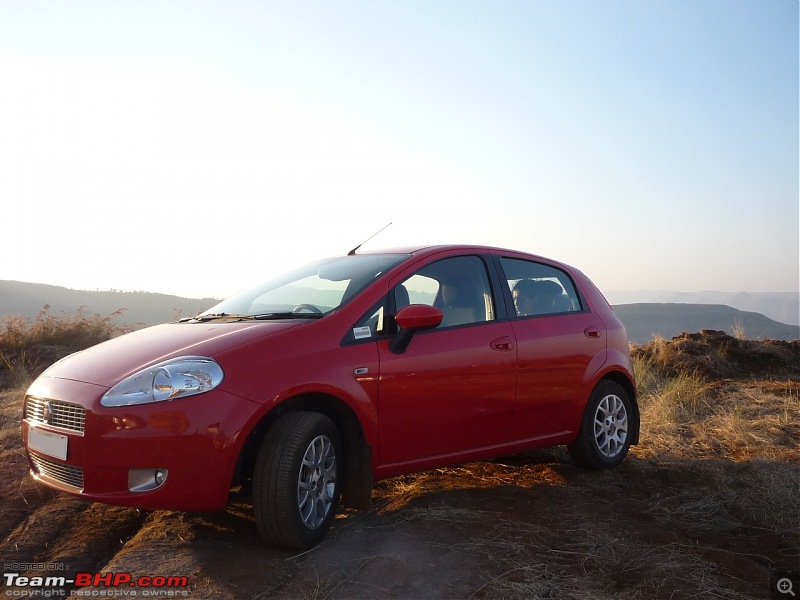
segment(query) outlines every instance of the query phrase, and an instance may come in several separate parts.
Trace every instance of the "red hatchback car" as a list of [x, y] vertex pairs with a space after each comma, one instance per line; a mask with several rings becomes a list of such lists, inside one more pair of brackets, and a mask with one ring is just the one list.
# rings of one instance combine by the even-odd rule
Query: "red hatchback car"
[[224, 508], [232, 486], [251, 486], [257, 528], [268, 543], [303, 550], [321, 541], [340, 504], [366, 510], [375, 479], [564, 443], [579, 465], [600, 470], [617, 466], [639, 437], [639, 412], [626, 332], [602, 295], [582, 272], [551, 260], [514, 251], [486, 247], [440, 246], [345, 255], [312, 263], [239, 294], [194, 317], [133, 332], [69, 356], [50, 367], [26, 391], [22, 430], [33, 476], [46, 485], [94, 501], [152, 509], [207, 510]]

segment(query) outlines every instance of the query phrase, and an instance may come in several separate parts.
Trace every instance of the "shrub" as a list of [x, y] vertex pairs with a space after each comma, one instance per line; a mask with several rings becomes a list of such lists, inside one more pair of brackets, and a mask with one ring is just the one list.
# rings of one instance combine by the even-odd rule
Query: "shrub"
[[730, 378], [770, 377], [800, 377], [800, 340], [790, 342], [775, 340], [756, 341], [736, 338], [716, 330], [703, 330], [698, 333], [684, 333], [668, 341], [658, 337], [645, 345], [632, 347], [632, 356], [644, 359], [661, 373], [672, 376], [690, 373], [707, 380]]
[[64, 315], [58, 316], [51, 314], [49, 305], [45, 305], [33, 320], [19, 316], [8, 316], [0, 320], [0, 389], [24, 386], [43, 371], [49, 365], [65, 356], [129, 331], [131, 327], [114, 325], [112, 321], [124, 311], [123, 308], [107, 316], [102, 316], [98, 314], [88, 315], [84, 306], [78, 309], [75, 315]]

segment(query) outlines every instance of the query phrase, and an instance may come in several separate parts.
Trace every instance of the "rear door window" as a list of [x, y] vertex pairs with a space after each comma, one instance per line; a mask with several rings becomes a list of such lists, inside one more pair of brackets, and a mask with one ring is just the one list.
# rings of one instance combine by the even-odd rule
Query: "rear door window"
[[584, 307], [571, 279], [564, 271], [539, 262], [501, 257], [500, 261], [512, 296], [517, 317], [540, 316], [582, 311]]

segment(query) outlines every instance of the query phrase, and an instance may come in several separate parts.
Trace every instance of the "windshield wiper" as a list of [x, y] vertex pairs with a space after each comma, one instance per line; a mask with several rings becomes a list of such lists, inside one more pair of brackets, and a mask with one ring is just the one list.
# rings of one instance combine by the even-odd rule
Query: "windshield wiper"
[[177, 321], [181, 323], [188, 322], [206, 322], [218, 319], [228, 319], [247, 318], [249, 315], [233, 314], [221, 312], [221, 313], [204, 314], [191, 317], [182, 318]]
[[318, 319], [324, 317], [323, 313], [304, 312], [273, 312], [247, 316], [246, 319], [259, 320], [269, 320], [292, 319]]
[[281, 312], [275, 312], [252, 315], [245, 314], [219, 313], [207, 314], [183, 318], [177, 321], [181, 323], [192, 322], [206, 322], [221, 319], [226, 319], [234, 321], [253, 320], [309, 319], [318, 319], [324, 317], [323, 313], [305, 312], [294, 312], [285, 311]]

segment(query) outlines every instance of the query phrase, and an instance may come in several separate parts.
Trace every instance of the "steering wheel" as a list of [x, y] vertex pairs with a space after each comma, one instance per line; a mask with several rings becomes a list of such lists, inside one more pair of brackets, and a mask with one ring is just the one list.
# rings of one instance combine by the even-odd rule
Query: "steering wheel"
[[323, 314], [321, 309], [316, 306], [312, 304], [303, 303], [295, 306], [292, 310], [292, 313], [295, 314], [301, 313], [302, 311], [306, 310], [315, 314], [319, 314], [319, 315]]

